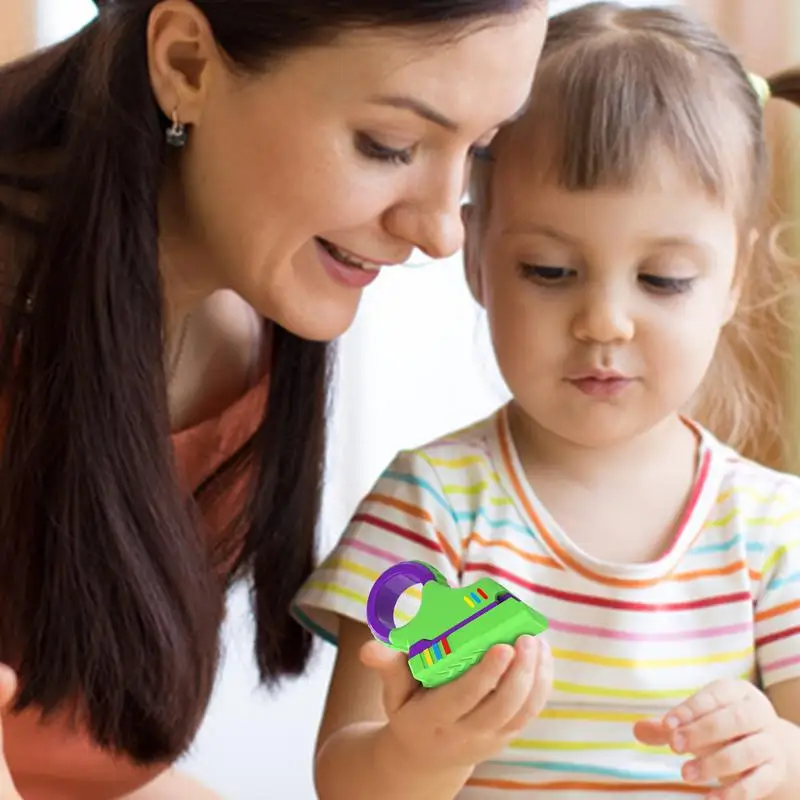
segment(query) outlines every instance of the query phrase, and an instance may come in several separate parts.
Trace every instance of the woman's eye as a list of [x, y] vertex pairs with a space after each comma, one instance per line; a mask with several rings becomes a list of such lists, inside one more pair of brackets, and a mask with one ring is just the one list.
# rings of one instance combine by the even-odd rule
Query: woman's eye
[[386, 163], [407, 165], [411, 163], [413, 156], [413, 148], [400, 149], [392, 148], [382, 144], [367, 134], [363, 133], [359, 133], [356, 137], [356, 146], [359, 152], [366, 157], [372, 160]]
[[[408, 165], [413, 161], [414, 148], [397, 149], [378, 142], [374, 137], [364, 133], [359, 133], [356, 138], [356, 147], [361, 154], [373, 160], [387, 163]], [[489, 146], [473, 145], [469, 150], [469, 157], [476, 160], [492, 162], [494, 159]]]
[[647, 286], [650, 290], [660, 294], [681, 294], [689, 291], [694, 283], [695, 278], [684, 278], [666, 277], [648, 274], [643, 274], [639, 276], [639, 280]]
[[570, 277], [574, 274], [574, 270], [566, 268], [521, 263], [519, 266], [522, 276], [535, 282], [541, 284], [548, 285], [560, 283]]

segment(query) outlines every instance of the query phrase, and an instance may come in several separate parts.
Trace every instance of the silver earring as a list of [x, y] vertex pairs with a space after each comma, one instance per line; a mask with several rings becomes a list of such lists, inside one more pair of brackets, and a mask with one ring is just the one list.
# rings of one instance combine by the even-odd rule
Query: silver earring
[[172, 118], [172, 125], [166, 130], [166, 140], [169, 145], [173, 147], [180, 148], [185, 145], [188, 137], [187, 131], [185, 125], [178, 120], [177, 108], [173, 113]]

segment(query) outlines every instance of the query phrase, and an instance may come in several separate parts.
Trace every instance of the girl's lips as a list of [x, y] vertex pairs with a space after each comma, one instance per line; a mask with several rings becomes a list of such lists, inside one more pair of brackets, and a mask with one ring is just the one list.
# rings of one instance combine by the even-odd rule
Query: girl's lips
[[590, 375], [573, 379], [569, 379], [569, 383], [588, 396], [596, 398], [612, 398], [620, 395], [633, 383], [632, 379], [621, 376], [615, 376], [601, 377]]

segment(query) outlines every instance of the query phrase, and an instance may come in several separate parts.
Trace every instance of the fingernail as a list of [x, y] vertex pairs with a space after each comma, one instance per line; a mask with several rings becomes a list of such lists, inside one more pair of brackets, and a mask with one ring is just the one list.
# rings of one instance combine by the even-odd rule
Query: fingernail
[[501, 654], [498, 658], [501, 667], [505, 667], [511, 662], [514, 656], [514, 649], [504, 645], [501, 649]]
[[699, 775], [699, 770], [695, 763], [690, 762], [685, 765], [683, 769], [683, 772], [686, 780], [693, 781], [697, 779]]
[[542, 650], [547, 653], [552, 653], [551, 647], [550, 646], [546, 639], [540, 638], [539, 640]]
[[677, 729], [680, 725], [680, 720], [675, 716], [671, 715], [666, 717], [665, 722], [666, 727], [670, 729]]
[[673, 743], [673, 747], [676, 752], [681, 753], [684, 751], [686, 744], [685, 735], [679, 734], [674, 737]]

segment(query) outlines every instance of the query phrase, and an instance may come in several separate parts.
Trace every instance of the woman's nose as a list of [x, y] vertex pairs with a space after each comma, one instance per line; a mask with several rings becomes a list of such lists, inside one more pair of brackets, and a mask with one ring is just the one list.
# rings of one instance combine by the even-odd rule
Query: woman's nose
[[385, 226], [393, 237], [404, 240], [434, 259], [441, 259], [454, 255], [462, 248], [464, 241], [464, 229], [461, 214], [461, 203], [464, 181], [463, 172], [454, 169], [452, 173], [441, 176], [438, 181], [431, 181], [390, 209], [385, 218]]

